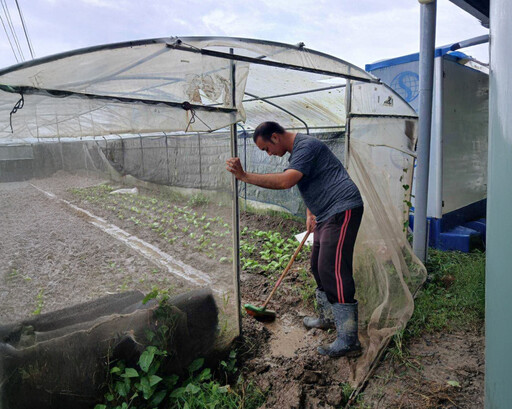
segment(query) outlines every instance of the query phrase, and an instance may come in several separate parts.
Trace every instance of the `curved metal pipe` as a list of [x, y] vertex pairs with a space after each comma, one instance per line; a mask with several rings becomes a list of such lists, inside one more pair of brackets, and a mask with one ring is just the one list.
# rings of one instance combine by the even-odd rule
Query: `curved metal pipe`
[[309, 128], [306, 122], [296, 115], [282, 107], [274, 103], [269, 101], [264, 98], [262, 98], [248, 92], [244, 92], [244, 94], [245, 94], [269, 104], [285, 112], [298, 120], [302, 123], [303, 123], [306, 129], [307, 134], [309, 134]]

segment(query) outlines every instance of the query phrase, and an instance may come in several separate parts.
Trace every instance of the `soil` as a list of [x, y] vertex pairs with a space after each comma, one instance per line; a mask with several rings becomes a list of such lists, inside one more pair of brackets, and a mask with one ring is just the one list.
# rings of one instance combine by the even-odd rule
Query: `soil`
[[369, 404], [371, 408], [437, 408], [454, 408], [475, 409], [484, 407], [484, 335], [482, 329], [472, 329], [465, 331], [457, 331], [450, 333], [436, 333], [423, 336], [412, 341], [409, 346], [409, 355], [401, 364], [390, 358], [381, 363], [364, 392], [364, 402]]
[[[156, 286], [170, 288], [173, 294], [186, 291], [199, 285], [168, 273], [174, 268], [183, 270], [192, 267], [205, 274], [212, 287], [232, 291], [230, 252], [231, 235], [223, 235], [230, 228], [230, 211], [212, 202], [192, 211], [213, 219], [206, 230], [200, 225], [186, 232], [180, 231], [186, 226], [176, 219], [176, 229], [171, 231], [163, 221], [171, 210], [155, 207], [154, 212], [163, 214], [162, 219], [156, 219], [142, 208], [145, 202], [130, 205], [141, 209], [135, 225], [126, 206], [129, 196], [106, 196], [103, 205], [86, 196], [75, 195], [70, 189], [98, 186], [107, 183], [103, 179], [91, 176], [79, 176], [60, 172], [51, 178], [0, 184], [0, 283], [0, 324], [12, 322], [39, 312], [47, 312], [92, 299], [108, 293], [137, 288], [146, 293]], [[344, 358], [329, 359], [316, 354], [317, 345], [334, 340], [334, 333], [316, 330], [306, 331], [302, 324], [303, 317], [314, 313], [311, 301], [304, 302], [300, 289], [307, 284], [301, 271], [308, 270], [307, 248], [301, 260], [295, 264], [270, 304], [270, 308], [276, 311], [278, 319], [271, 323], [261, 323], [244, 314], [242, 322], [244, 341], [239, 354], [239, 365], [245, 378], [251, 380], [268, 393], [264, 408], [339, 408], [346, 403], [350, 390], [343, 386], [348, 382], [355, 361]], [[483, 407], [483, 336], [479, 331], [464, 333], [434, 334], [412, 341], [408, 358], [399, 362], [389, 358], [383, 361], [366, 387], [363, 399], [351, 407], [392, 408], [473, 408]], [[290, 237], [304, 229], [303, 223], [274, 216], [242, 213], [240, 226], [255, 230], [279, 231], [283, 237]], [[262, 305], [272, 288], [274, 281], [257, 269], [241, 272], [241, 302]], [[75, 209], [73, 205], [85, 210], [161, 251], [159, 256], [145, 254], [98, 227], [90, 216]], [[201, 247], [197, 238], [189, 240], [191, 234], [198, 236], [208, 230], [216, 247], [213, 255], [207, 246]], [[160, 199], [160, 193], [141, 191], [139, 197]], [[43, 192], [52, 192], [56, 197], [50, 197]], [[175, 260], [165, 259], [164, 255], [171, 255]], [[109, 200], [116, 200], [117, 204], [111, 206]]]
[[39, 312], [48, 312], [93, 299], [106, 294], [131, 289], [139, 289], [144, 292], [149, 292], [153, 285], [167, 285], [181, 292], [190, 287], [186, 282], [172, 278], [159, 266], [142, 257], [122, 243], [115, 240], [95, 227], [67, 206], [46, 196], [31, 184], [50, 190], [57, 194], [62, 192], [61, 184], [83, 187], [101, 180], [68, 177], [25, 182], [0, 184], [1, 239], [0, 244], [0, 323], [6, 324]]

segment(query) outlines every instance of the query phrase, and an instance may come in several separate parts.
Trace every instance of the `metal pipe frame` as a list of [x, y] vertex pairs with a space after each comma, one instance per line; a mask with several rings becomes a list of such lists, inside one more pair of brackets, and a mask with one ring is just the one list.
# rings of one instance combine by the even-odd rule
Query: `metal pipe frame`
[[433, 118], [434, 127], [431, 131], [434, 141], [435, 148], [433, 153], [434, 155], [432, 162], [434, 166], [432, 177], [432, 182], [435, 183], [435, 195], [434, 193], [435, 202], [432, 209], [429, 209], [427, 203], [427, 216], [434, 217], [440, 219], [442, 218], [442, 212], [443, 172], [443, 98], [444, 81], [443, 74], [443, 58], [436, 58], [434, 62], [434, 84], [435, 90], [434, 95]]
[[345, 125], [345, 161], [344, 165], [347, 170], [349, 163], [350, 137], [350, 119], [351, 115], [352, 85], [348, 79], [346, 84], [345, 101], [346, 118]]
[[305, 72], [335, 77], [358, 80], [358, 81], [370, 83], [380, 83], [379, 79], [368, 78], [352, 75], [339, 73], [331, 71], [305, 67], [273, 61], [272, 61], [239, 55], [231, 54], [205, 49], [200, 49], [188, 46], [182, 46], [180, 40], [172, 44], [167, 44], [167, 47], [182, 51], [186, 51], [219, 58], [244, 62], [248, 62], [253, 64], [262, 65]]
[[253, 94], [247, 92], [243, 92], [246, 94], [256, 99], [253, 100], [260, 100], [277, 108], [288, 114], [303, 123], [306, 129], [307, 134], [309, 134], [309, 128], [306, 122], [296, 115], [275, 103], [268, 101], [264, 98], [261, 98]]
[[[235, 310], [237, 315], [239, 335], [243, 334], [242, 333], [241, 296], [240, 285], [240, 227], [238, 191], [238, 181], [232, 173], [232, 221], [233, 243], [233, 268], [235, 275], [234, 285], [235, 295]], [[236, 118], [230, 127], [230, 137], [231, 157], [238, 157], [238, 140]], [[236, 108], [236, 65], [233, 59], [230, 61], [232, 106]], [[234, 49], [230, 49], [230, 52], [233, 53]]]
[[420, 68], [419, 83], [420, 91], [419, 98], [419, 134], [418, 138], [415, 198], [414, 224], [413, 247], [414, 252], [422, 262], [426, 261], [428, 244], [427, 229], [427, 208], [430, 150], [431, 132], [432, 104], [436, 22], [436, 0], [420, 0], [421, 15], [420, 20], [420, 57], [419, 64]]
[[208, 106], [193, 104], [187, 104], [187, 108], [183, 107], [183, 103], [176, 102], [155, 100], [135, 98], [93, 94], [70, 91], [51, 89], [46, 89], [28, 86], [8, 86], [0, 84], [0, 90], [4, 92], [27, 95], [47, 95], [58, 98], [73, 96], [89, 99], [93, 99], [113, 101], [123, 103], [141, 103], [151, 105], [163, 105], [185, 109], [191, 109], [201, 111], [228, 113], [238, 112], [236, 108], [232, 108]]
[[[176, 42], [197, 41], [224, 41], [226, 40], [237, 41], [241, 43], [268, 45], [279, 47], [286, 50], [299, 49], [306, 51], [310, 54], [326, 58], [344, 64], [352, 70], [360, 72], [366, 76], [371, 77], [371, 75], [360, 68], [348, 62], [336, 57], [315, 50], [307, 49], [302, 44], [294, 45], [271, 41], [233, 37], [211, 36], [198, 36], [196, 37], [180, 37], [182, 38], [173, 37], [157, 38], [122, 42], [99, 45], [82, 48], [35, 59], [11, 66], [0, 70], [0, 76], [12, 72], [22, 69], [47, 63], [69, 57], [105, 50], [111, 50], [123, 48], [131, 48], [154, 44], [161, 44], [167, 47], [170, 41]], [[372, 77], [372, 81], [378, 82], [378, 79]]]
[[[301, 95], [318, 92], [330, 90], [334, 89], [343, 88], [347, 85], [344, 84], [340, 85], [315, 89], [300, 91], [288, 93], [277, 95], [268, 96], [259, 98], [248, 99], [244, 99], [243, 102], [248, 102], [255, 101], [263, 99], [272, 99], [290, 96]], [[245, 94], [249, 95], [248, 93]]]

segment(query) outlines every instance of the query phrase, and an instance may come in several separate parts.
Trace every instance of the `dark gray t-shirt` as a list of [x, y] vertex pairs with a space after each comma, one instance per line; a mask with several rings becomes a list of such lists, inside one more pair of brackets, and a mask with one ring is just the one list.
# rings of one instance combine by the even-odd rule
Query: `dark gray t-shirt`
[[361, 206], [363, 202], [359, 190], [348, 174], [341, 162], [324, 143], [313, 137], [302, 134], [297, 134], [294, 143], [287, 169], [294, 169], [299, 171], [304, 175], [298, 183], [298, 187], [305, 204], [316, 217], [317, 222], [325, 221], [334, 215], [343, 211]]

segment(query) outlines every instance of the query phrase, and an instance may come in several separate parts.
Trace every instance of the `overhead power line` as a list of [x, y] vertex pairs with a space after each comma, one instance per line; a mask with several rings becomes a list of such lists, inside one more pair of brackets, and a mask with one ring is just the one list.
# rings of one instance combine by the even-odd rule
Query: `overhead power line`
[[5, 0], [1, 0], [2, 6], [6, 20], [7, 20], [8, 26], [19, 54], [22, 61], [26, 61], [21, 47], [14, 27], [7, 4]]
[[4, 29], [5, 32], [10, 45], [12, 51], [15, 57], [17, 63], [18, 62], [19, 64], [19, 60], [14, 48], [14, 47], [12, 43], [6, 27], [2, 18], [0, 14], [0, 20]]
[[20, 17], [27, 42], [29, 48], [30, 54], [31, 52], [32, 59], [34, 59], [35, 55], [28, 33], [22, 12], [18, 2], [18, 0], [15, 0], [16, 4]]

